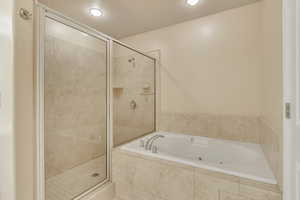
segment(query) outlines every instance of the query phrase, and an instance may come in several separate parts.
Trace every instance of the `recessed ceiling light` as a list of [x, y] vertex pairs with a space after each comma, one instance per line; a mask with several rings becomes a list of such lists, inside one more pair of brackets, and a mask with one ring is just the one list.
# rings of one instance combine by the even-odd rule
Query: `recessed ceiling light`
[[98, 17], [103, 15], [103, 12], [98, 8], [92, 8], [90, 9], [90, 13], [93, 17], [94, 16]]
[[186, 1], [188, 5], [189, 3], [190, 6], [194, 6], [200, 1], [198, 0], [188, 0]]

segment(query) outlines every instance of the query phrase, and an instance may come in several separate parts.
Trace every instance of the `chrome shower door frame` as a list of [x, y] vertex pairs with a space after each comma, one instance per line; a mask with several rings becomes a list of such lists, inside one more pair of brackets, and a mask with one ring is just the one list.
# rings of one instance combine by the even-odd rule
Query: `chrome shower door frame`
[[111, 93], [112, 95], [111, 86], [112, 75], [111, 64], [111, 38], [86, 26], [76, 22], [40, 4], [36, 4], [35, 9], [35, 34], [35, 46], [36, 50], [35, 53], [36, 57], [35, 68], [35, 79], [36, 101], [36, 142], [37, 146], [36, 151], [37, 156], [36, 169], [37, 173], [36, 182], [36, 189], [37, 187], [36, 196], [37, 200], [45, 200], [45, 176], [44, 137], [44, 80], [45, 58], [44, 59], [45, 51], [45, 22], [47, 18], [51, 19], [92, 36], [106, 43], [106, 114], [106, 139], [107, 137], [106, 146], [106, 178], [105, 180], [74, 198], [75, 199], [79, 199], [111, 181], [111, 168], [112, 126], [112, 100]]
[[157, 72], [158, 60], [141, 51], [134, 48], [118, 40], [100, 32], [86, 25], [79, 23], [68, 17], [67, 17], [60, 13], [36, 1], [35, 4], [35, 14], [34, 18], [35, 24], [35, 71], [36, 111], [36, 164], [36, 200], [45, 200], [45, 187], [44, 144], [44, 51], [45, 45], [44, 46], [45, 33], [45, 19], [50, 18], [55, 20], [60, 23], [64, 24], [106, 42], [106, 51], [107, 63], [106, 67], [107, 71], [107, 92], [106, 109], [107, 115], [106, 119], [107, 135], [106, 151], [107, 159], [107, 176], [105, 180], [87, 191], [76, 197], [74, 200], [78, 200], [87, 195], [91, 192], [110, 182], [112, 175], [111, 168], [113, 141], [113, 101], [112, 72], [113, 50], [113, 43], [115, 42], [133, 51], [151, 59], [154, 61], [154, 91], [155, 96], [154, 101], [154, 131], [158, 131], [158, 120], [157, 115], [159, 110], [157, 104], [159, 96], [157, 92]]

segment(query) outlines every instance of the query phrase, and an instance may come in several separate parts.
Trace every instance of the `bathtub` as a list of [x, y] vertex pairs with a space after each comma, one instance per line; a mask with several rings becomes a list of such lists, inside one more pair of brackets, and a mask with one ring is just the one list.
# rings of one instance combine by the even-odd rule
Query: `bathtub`
[[[120, 147], [123, 150], [146, 155], [166, 160], [173, 161], [192, 166], [206, 169], [253, 180], [265, 183], [273, 184], [277, 184], [276, 180], [270, 168], [262, 150], [259, 144], [246, 143], [234, 141], [195, 136], [165, 132], [155, 132], [144, 137], [125, 144]], [[160, 135], [163, 136], [153, 141], [152, 148], [153, 151], [144, 149], [148, 140], [155, 135]]]

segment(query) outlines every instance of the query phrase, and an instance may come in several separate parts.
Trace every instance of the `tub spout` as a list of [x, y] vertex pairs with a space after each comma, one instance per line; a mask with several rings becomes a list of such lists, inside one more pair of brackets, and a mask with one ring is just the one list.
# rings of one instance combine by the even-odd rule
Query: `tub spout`
[[153, 136], [151, 137], [148, 139], [147, 139], [146, 143], [144, 147], [145, 147], [145, 150], [148, 150], [148, 147], [150, 142], [153, 138], [154, 137], [156, 136]]
[[165, 137], [162, 135], [155, 135], [153, 136], [146, 141], [145, 150], [151, 150], [154, 140], [155, 140], [161, 137], [161, 138]]
[[159, 135], [155, 135], [153, 136], [148, 139], [147, 140], [145, 146], [145, 150], [150, 150], [149, 147], [151, 141]]
[[158, 147], [155, 145], [154, 145], [151, 150], [152, 153], [157, 153], [158, 151]]

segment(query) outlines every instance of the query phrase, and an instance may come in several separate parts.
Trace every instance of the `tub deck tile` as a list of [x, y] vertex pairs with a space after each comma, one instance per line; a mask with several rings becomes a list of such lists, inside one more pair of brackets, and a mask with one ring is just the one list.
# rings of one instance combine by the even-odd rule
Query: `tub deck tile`
[[122, 150], [113, 150], [113, 180], [116, 184], [116, 195], [124, 200], [282, 200], [281, 193], [276, 185], [267, 184], [214, 171], [192, 167], [184, 167], [183, 164], [179, 164], [152, 157], [129, 152]]
[[276, 192], [269, 191], [261, 189], [247, 185], [240, 184], [240, 189], [239, 194], [242, 196], [248, 197], [251, 200], [280, 200], [282, 199], [282, 195], [280, 193]]

